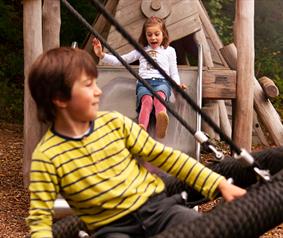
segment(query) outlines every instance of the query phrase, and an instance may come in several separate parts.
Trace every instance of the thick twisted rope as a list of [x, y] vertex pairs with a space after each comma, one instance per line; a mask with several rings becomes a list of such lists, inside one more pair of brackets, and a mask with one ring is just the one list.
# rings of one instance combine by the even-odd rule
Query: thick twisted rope
[[[260, 165], [269, 169], [272, 174], [277, 174], [272, 182], [263, 183], [259, 183], [251, 187], [250, 186], [256, 182], [256, 175], [252, 172], [252, 167], [247, 167], [243, 168], [242, 164], [238, 161], [231, 158], [227, 158], [221, 161], [208, 165], [211, 169], [221, 174], [225, 173], [227, 177], [232, 177], [237, 185], [244, 187], [250, 187], [246, 196], [236, 201], [236, 205], [233, 205], [235, 202], [224, 204], [224, 209], [219, 205], [220, 212], [215, 212], [207, 218], [208, 214], [204, 215], [204, 226], [201, 221], [197, 221], [196, 227], [192, 228], [190, 224], [184, 224], [179, 226], [176, 231], [169, 230], [159, 236], [162, 237], [214, 237], [256, 237], [279, 224], [283, 221], [282, 214], [283, 198], [282, 194], [283, 186], [283, 147], [279, 147], [253, 153], [254, 156]], [[186, 190], [188, 194], [188, 200], [186, 205], [190, 207], [201, 204], [206, 201], [203, 196], [191, 188], [186, 184], [178, 180], [174, 177], [163, 177], [166, 186], [166, 190], [168, 197]], [[77, 238], [78, 231], [84, 228], [78, 217], [67, 217], [54, 224], [53, 229], [54, 238]], [[214, 226], [219, 226], [218, 223], [222, 223], [215, 234], [209, 234], [214, 232]], [[193, 229], [194, 234], [189, 233], [188, 229]], [[202, 233], [203, 230], [207, 230], [203, 234]]]
[[169, 229], [154, 237], [157, 238], [183, 238], [187, 237], [210, 238], [253, 238], [259, 236], [283, 222], [283, 170], [282, 170], [274, 176], [271, 182], [267, 182], [263, 184], [259, 183], [253, 186], [246, 195], [232, 202], [223, 204], [217, 207], [212, 211], [189, 223], [183, 222], [185, 223], [174, 227], [174, 229]]
[[[248, 193], [243, 197], [232, 202], [221, 204], [208, 213], [195, 220], [188, 223], [185, 222], [176, 226], [172, 229], [169, 229], [156, 236], [156, 238], [186, 238], [190, 237], [205, 238], [253, 238], [259, 236], [283, 222], [283, 169], [273, 177], [272, 182], [259, 183], [250, 188]], [[79, 231], [85, 227], [78, 217], [68, 217], [59, 221], [53, 225], [53, 234], [54, 238], [78, 238]]]

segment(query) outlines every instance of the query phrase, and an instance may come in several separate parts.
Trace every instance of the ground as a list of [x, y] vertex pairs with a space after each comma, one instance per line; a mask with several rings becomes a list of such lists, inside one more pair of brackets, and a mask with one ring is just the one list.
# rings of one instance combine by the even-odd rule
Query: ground
[[[0, 238], [24, 238], [28, 233], [28, 229], [24, 222], [28, 212], [28, 194], [23, 184], [22, 164], [23, 162], [23, 129], [21, 125], [9, 124], [0, 122], [0, 188], [1, 186], [0, 195]], [[283, 223], [281, 225], [261, 236], [261, 238], [283, 238]], [[201, 210], [206, 211], [212, 208], [215, 204], [215, 201], [202, 206]]]

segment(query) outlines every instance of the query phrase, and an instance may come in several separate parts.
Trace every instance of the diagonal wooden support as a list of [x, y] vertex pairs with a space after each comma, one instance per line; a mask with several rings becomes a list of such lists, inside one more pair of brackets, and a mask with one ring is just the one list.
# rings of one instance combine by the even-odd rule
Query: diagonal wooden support
[[[278, 114], [270, 101], [266, 96], [258, 81], [254, 76], [254, 107], [257, 114], [263, 124], [270, 134], [270, 136], [274, 143], [278, 146], [283, 146], [283, 126], [280, 118]], [[229, 65], [232, 69], [236, 69], [237, 55], [237, 51], [236, 47], [233, 43], [226, 46], [221, 49], [221, 51], [223, 56], [227, 61]]]

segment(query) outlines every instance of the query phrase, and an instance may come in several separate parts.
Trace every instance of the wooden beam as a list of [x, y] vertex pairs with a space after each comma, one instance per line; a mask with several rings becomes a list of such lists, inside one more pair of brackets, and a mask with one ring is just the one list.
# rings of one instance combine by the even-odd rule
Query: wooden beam
[[237, 67], [237, 57], [235, 57], [237, 54], [237, 49], [234, 43], [230, 43], [232, 44], [227, 45], [220, 49], [220, 51], [226, 61], [231, 69], [236, 69]]
[[267, 97], [272, 98], [273, 98], [279, 95], [279, 90], [273, 81], [269, 78], [265, 76], [264, 76], [259, 79], [259, 82]]
[[42, 134], [42, 130], [41, 126], [38, 122], [36, 114], [36, 108], [34, 102], [31, 97], [29, 90], [27, 81], [30, 68], [35, 59], [41, 54], [43, 50], [42, 43], [42, 2], [38, 0], [25, 0], [23, 3], [23, 27], [24, 49], [24, 76], [25, 74], [24, 90], [24, 154], [23, 169], [24, 183], [26, 187], [29, 182], [29, 173], [30, 169], [31, 157], [32, 153]]
[[251, 150], [252, 142], [252, 135], [253, 113], [253, 97], [254, 91], [253, 87], [254, 69], [254, 0], [245, 1], [237, 0], [236, 2], [237, 6], [236, 19], [237, 24], [236, 29], [237, 47], [238, 51], [237, 66], [237, 86], [236, 109], [235, 125], [233, 134], [235, 143], [240, 147], [248, 150], [249, 151]]
[[[92, 25], [95, 30], [99, 33], [100, 33], [103, 38], [107, 38], [107, 36], [110, 30], [111, 25], [105, 18], [102, 14], [98, 16], [95, 21]], [[92, 41], [94, 36], [91, 34], [90, 33], [88, 37], [83, 44], [83, 48], [86, 50], [98, 61], [98, 60], [97, 56], [93, 53], [92, 46]], [[116, 9], [117, 5], [119, 1], [117, 0], [108, 0], [105, 5], [105, 9], [113, 15]]]
[[226, 70], [218, 69], [220, 70], [214, 69], [209, 69], [211, 70], [207, 70], [203, 71], [203, 98], [208, 99], [235, 99], [236, 97], [236, 72], [232, 70]]
[[282, 146], [283, 144], [283, 125], [282, 125], [280, 117], [273, 106], [269, 99], [267, 99], [265, 94], [260, 85], [258, 81], [254, 77], [254, 106], [260, 120], [264, 125], [270, 134], [270, 136], [274, 142], [277, 146]]
[[[270, 134], [270, 136], [274, 143], [278, 146], [282, 146], [283, 144], [283, 126], [281, 122], [281, 120], [278, 114], [274, 108], [271, 102], [267, 99], [265, 94], [257, 79], [254, 76], [253, 80], [254, 86], [254, 107], [261, 122], [262, 122], [264, 126]], [[234, 46], [230, 46], [224, 49], [228, 52], [222, 55], [226, 58], [227, 62], [237, 62], [237, 50], [234, 44], [232, 45]], [[234, 69], [235, 65], [231, 64], [231, 68]], [[229, 59], [225, 57], [229, 56]]]

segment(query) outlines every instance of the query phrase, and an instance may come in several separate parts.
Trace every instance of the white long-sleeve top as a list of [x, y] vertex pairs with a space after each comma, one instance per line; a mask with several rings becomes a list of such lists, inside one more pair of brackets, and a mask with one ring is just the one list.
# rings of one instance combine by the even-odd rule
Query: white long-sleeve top
[[[143, 48], [167, 74], [180, 86], [180, 79], [177, 66], [177, 62], [175, 49], [169, 45], [166, 49], [162, 45], [156, 49], [153, 49], [149, 46]], [[152, 66], [136, 49], [130, 52], [121, 56], [127, 63], [131, 63], [139, 59], [139, 76], [145, 79], [150, 78], [164, 78], [159, 72], [159, 71]], [[105, 53], [104, 58], [103, 56], [102, 62], [107, 64], [114, 65], [121, 65], [120, 61], [114, 56], [110, 54]]]

